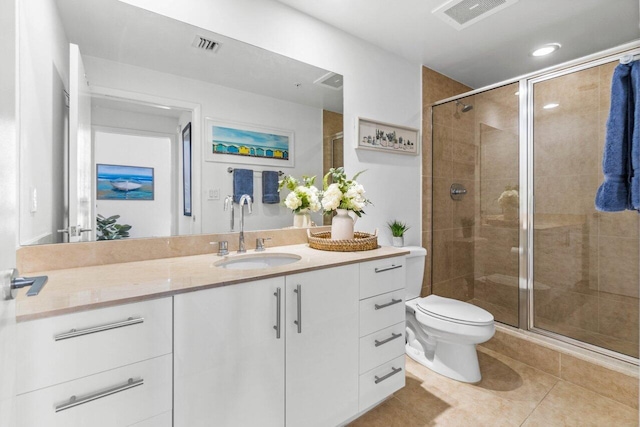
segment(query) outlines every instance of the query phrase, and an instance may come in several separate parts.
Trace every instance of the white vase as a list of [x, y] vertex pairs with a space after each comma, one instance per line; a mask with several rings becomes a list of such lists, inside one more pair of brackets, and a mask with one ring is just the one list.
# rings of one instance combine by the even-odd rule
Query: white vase
[[331, 239], [334, 240], [350, 240], [354, 238], [354, 221], [346, 209], [337, 209], [336, 212], [337, 214], [332, 218]]
[[306, 228], [311, 227], [311, 219], [310, 212], [309, 214], [307, 210], [296, 213], [294, 213], [293, 222], [293, 227], [298, 228]]
[[398, 236], [400, 237], [393, 236], [392, 239], [392, 245], [395, 247], [403, 247], [404, 245], [404, 237], [402, 236]]

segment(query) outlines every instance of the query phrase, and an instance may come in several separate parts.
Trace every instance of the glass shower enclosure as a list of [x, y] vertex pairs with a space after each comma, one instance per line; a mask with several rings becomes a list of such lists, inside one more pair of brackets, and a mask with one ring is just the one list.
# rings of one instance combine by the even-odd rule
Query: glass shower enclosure
[[490, 311], [497, 321], [513, 327], [529, 330], [638, 364], [640, 264], [640, 215], [636, 212], [605, 213], [596, 211], [594, 205], [595, 194], [603, 178], [601, 167], [610, 98], [611, 76], [623, 53], [615, 53], [519, 79], [436, 104], [432, 111], [433, 168], [432, 291], [436, 294], [469, 302]]

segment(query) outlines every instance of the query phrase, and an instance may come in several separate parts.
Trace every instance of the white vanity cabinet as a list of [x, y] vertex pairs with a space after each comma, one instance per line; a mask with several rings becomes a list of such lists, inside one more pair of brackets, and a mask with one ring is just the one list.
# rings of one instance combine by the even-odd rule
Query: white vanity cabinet
[[359, 298], [358, 285], [359, 281], [358, 264], [286, 276], [287, 301], [286, 320], [286, 427], [322, 427], [339, 425], [358, 413], [358, 321]]
[[405, 305], [406, 261], [405, 257], [390, 258], [360, 263], [360, 352], [359, 411], [365, 411], [405, 385], [405, 347]]
[[159, 299], [22, 322], [17, 325], [17, 419], [17, 426], [129, 426], [171, 411], [172, 405], [172, 298]]
[[338, 425], [358, 413], [358, 265], [349, 265], [182, 294], [174, 297], [175, 334], [174, 357], [174, 426], [179, 427], [216, 426], [276, 426], [301, 427]]
[[284, 426], [285, 348], [284, 312], [285, 296], [285, 277], [267, 279], [182, 294], [174, 296], [174, 329], [175, 337], [174, 350], [174, 426], [179, 427], [218, 426]]

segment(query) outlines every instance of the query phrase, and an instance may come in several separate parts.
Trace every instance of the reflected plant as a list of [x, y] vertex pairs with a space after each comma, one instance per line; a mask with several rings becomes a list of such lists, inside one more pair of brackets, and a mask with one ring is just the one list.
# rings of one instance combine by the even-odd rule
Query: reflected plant
[[106, 218], [98, 213], [96, 220], [97, 224], [97, 240], [117, 240], [129, 237], [129, 231], [133, 226], [126, 224], [117, 224], [116, 222], [120, 215], [114, 215]]

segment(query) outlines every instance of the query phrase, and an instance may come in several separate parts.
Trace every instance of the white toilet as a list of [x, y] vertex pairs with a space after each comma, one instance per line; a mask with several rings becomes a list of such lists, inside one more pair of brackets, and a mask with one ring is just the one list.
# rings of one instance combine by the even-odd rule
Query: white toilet
[[406, 354], [419, 363], [440, 374], [459, 381], [473, 383], [481, 381], [481, 377], [475, 345], [489, 340], [495, 333], [494, 316], [485, 310], [468, 303], [448, 298], [431, 295], [420, 299], [426, 250], [420, 247], [406, 247], [411, 252], [407, 256], [406, 293]]

